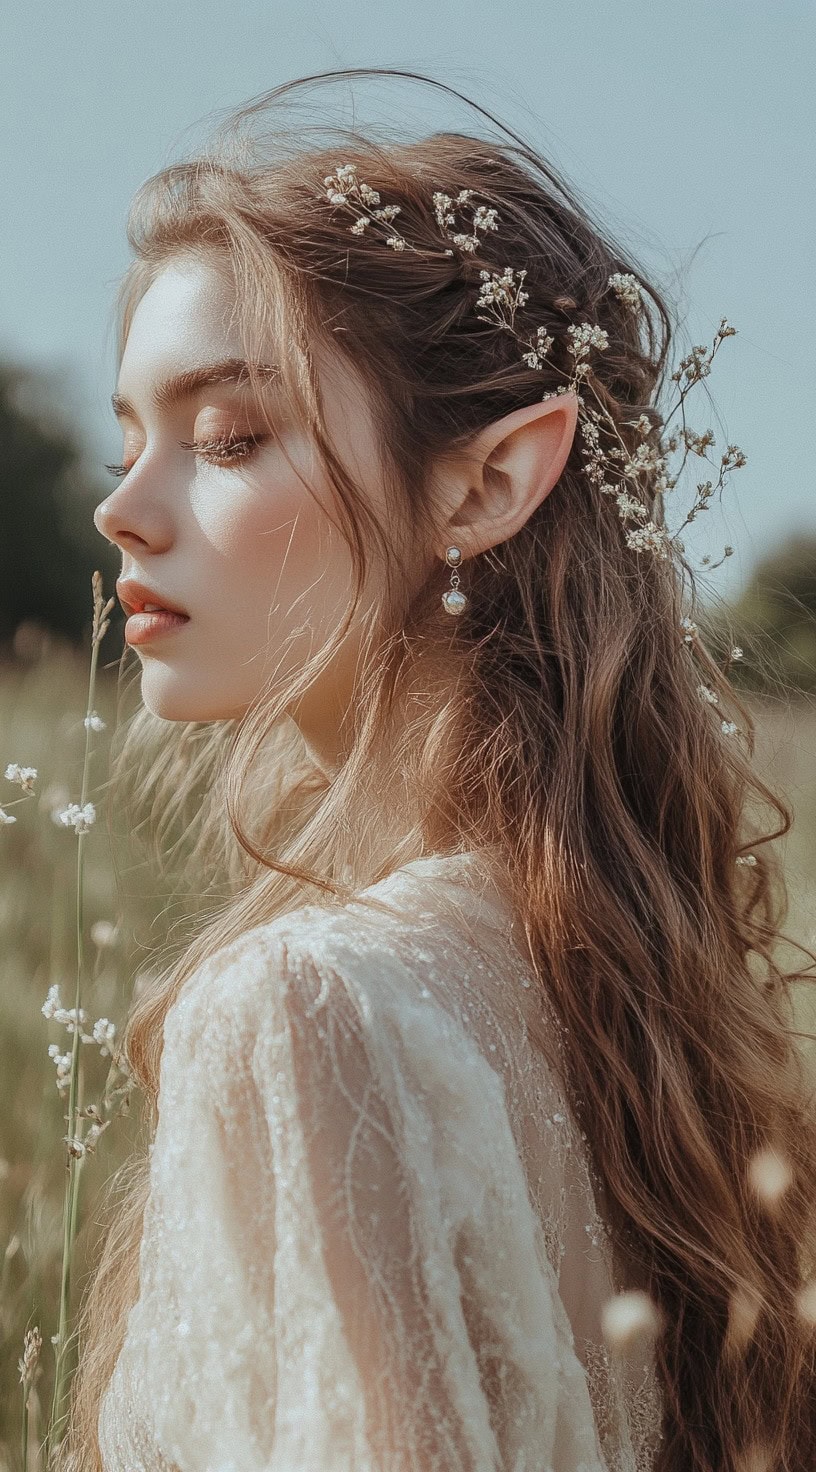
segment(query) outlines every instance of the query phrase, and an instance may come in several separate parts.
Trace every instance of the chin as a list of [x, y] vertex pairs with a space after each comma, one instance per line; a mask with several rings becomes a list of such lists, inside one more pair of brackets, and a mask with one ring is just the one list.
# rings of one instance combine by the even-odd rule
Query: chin
[[175, 671], [151, 661], [143, 666], [141, 682], [141, 694], [144, 705], [155, 716], [171, 722], [217, 722], [235, 718], [243, 713], [244, 706], [238, 706], [216, 690], [208, 690], [193, 682], [179, 678]]

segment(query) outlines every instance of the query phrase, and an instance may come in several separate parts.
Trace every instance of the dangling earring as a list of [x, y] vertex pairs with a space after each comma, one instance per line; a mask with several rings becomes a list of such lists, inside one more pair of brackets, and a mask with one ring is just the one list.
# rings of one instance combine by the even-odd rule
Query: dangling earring
[[[442, 602], [447, 612], [452, 615], [461, 615], [468, 603], [467, 597], [459, 591], [459, 574], [454, 570], [451, 574], [451, 588], [442, 595]], [[461, 562], [461, 550], [455, 546], [449, 546], [446, 551], [446, 563], [455, 570]]]

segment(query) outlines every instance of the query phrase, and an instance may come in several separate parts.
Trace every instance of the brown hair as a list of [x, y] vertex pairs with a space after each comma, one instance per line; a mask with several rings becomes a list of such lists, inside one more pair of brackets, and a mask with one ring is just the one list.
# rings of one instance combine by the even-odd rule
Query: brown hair
[[[788, 901], [778, 859], [767, 845], [791, 826], [791, 810], [753, 771], [753, 718], [701, 641], [692, 651], [681, 635], [680, 618], [697, 610], [693, 576], [676, 544], [668, 561], [627, 549], [614, 500], [599, 494], [584, 472], [578, 436], [558, 484], [511, 539], [467, 563], [468, 612], [453, 620], [440, 607], [449, 572], [443, 565], [409, 607], [400, 599], [399, 556], [324, 432], [313, 348], [319, 341], [341, 356], [369, 391], [392, 501], [408, 527], [433, 525], [433, 462], [509, 410], [534, 403], [564, 380], [547, 361], [542, 372], [524, 365], [511, 337], [477, 321], [473, 309], [479, 269], [526, 265], [529, 320], [555, 336], [552, 363], [566, 369], [565, 328], [574, 320], [601, 324], [610, 346], [593, 364], [594, 385], [627, 438], [638, 413], [655, 414], [674, 329], [664, 300], [535, 150], [506, 128], [509, 143], [452, 131], [387, 145], [352, 129], [326, 147], [287, 148], [284, 133], [250, 134], [290, 91], [339, 74], [290, 82], [245, 107], [205, 155], [164, 168], [138, 191], [127, 229], [135, 258], [122, 286], [120, 353], [136, 301], [169, 258], [193, 251], [231, 270], [249, 352], [263, 340], [284, 344], [283, 377], [329, 471], [360, 582], [374, 540], [391, 567], [390, 604], [370, 630], [346, 761], [330, 781], [311, 767], [284, 712], [293, 694], [260, 698], [242, 720], [207, 730], [188, 723], [172, 730], [141, 710], [124, 740], [121, 770], [147, 786], [165, 825], [204, 770], [213, 770], [189, 862], [229, 877], [229, 888], [178, 958], [134, 1004], [127, 1024], [127, 1057], [152, 1108], [156, 1101], [164, 1014], [186, 978], [206, 956], [252, 926], [319, 896], [334, 905], [422, 852], [493, 845], [501, 855], [538, 975], [564, 1025], [570, 1093], [600, 1174], [613, 1235], [665, 1318], [655, 1349], [667, 1409], [658, 1472], [722, 1472], [750, 1447], [766, 1446], [773, 1468], [807, 1472], [816, 1464], [813, 1335], [796, 1309], [796, 1295], [812, 1270], [816, 1223], [816, 1127], [792, 1022], [793, 985], [805, 972], [783, 973], [774, 955]], [[80, 1360], [60, 1465], [99, 1470], [96, 1428], [100, 1399], [122, 1342], [127, 1309], [135, 1296], [148, 1161], [129, 1165], [80, 1322]], [[401, 212], [400, 229], [420, 250], [397, 252], [349, 231], [350, 216], [327, 205], [323, 183], [341, 157]], [[501, 218], [469, 262], [443, 256], [432, 190], [471, 190]], [[752, 1191], [746, 1170], [754, 1150], [774, 1146], [792, 1164], [793, 1181], [772, 1218]], [[611, 272], [634, 273], [644, 290], [638, 313], [608, 289]], [[263, 773], [264, 816], [253, 832], [241, 808], [254, 771]], [[302, 691], [341, 642], [345, 626], [297, 677]], [[735, 1332], [735, 1306], [748, 1300], [760, 1307], [750, 1335]], [[745, 746], [720, 731], [726, 705], [748, 734]], [[751, 804], [770, 803], [780, 824], [763, 833]], [[720, 695], [716, 713], [699, 698], [701, 678]], [[755, 865], [735, 863], [750, 848]]]

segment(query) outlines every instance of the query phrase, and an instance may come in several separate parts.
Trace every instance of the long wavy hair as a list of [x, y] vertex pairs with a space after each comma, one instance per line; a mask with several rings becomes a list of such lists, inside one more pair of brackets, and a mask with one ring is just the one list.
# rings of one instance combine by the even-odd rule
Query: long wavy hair
[[[627, 548], [616, 506], [587, 478], [577, 435], [559, 482], [512, 538], [466, 563], [468, 611], [452, 620], [440, 606], [449, 573], [443, 562], [409, 603], [397, 545], [336, 453], [325, 429], [314, 349], [323, 344], [357, 374], [370, 395], [394, 525], [426, 531], [435, 526], [434, 465], [493, 421], [563, 383], [565, 327], [587, 319], [607, 331], [610, 346], [593, 365], [593, 386], [634, 452], [632, 421], [657, 412], [675, 327], [663, 297], [536, 150], [502, 124], [504, 138], [441, 130], [415, 140], [384, 140], [356, 127], [325, 145], [305, 146], [272, 124], [275, 107], [295, 88], [356, 75], [416, 75], [370, 68], [297, 79], [249, 103], [194, 158], [165, 167], [138, 190], [127, 225], [133, 255], [118, 306], [120, 356], [136, 303], [166, 262], [190, 252], [231, 271], [249, 362], [264, 342], [279, 345], [284, 388], [329, 472], [357, 580], [344, 621], [284, 691], [266, 689], [240, 720], [170, 726], [141, 708], [123, 730], [113, 785], [140, 795], [161, 852], [177, 819], [185, 836], [185, 861], [209, 903], [179, 952], [133, 1001], [123, 1047], [154, 1122], [164, 1017], [187, 977], [212, 953], [246, 930], [307, 902], [335, 906], [420, 854], [489, 847], [500, 857], [541, 987], [563, 1022], [569, 1094], [592, 1152], [613, 1234], [632, 1274], [662, 1311], [654, 1355], [666, 1405], [658, 1472], [726, 1472], [761, 1447], [779, 1472], [811, 1472], [816, 1463], [814, 1332], [799, 1309], [816, 1245], [816, 1122], [791, 1002], [805, 971], [783, 972], [776, 953], [789, 900], [772, 840], [789, 831], [793, 813], [755, 772], [753, 717], [702, 638], [692, 648], [681, 635], [682, 616], [703, 617], [693, 575], [676, 541], [666, 561]], [[146, 1152], [112, 1180], [105, 1238], [79, 1315], [79, 1363], [58, 1466], [98, 1472], [97, 1414], [138, 1288], [138, 1251], [149, 1176]], [[314, 766], [287, 711], [333, 657], [354, 613], [373, 546], [389, 568], [382, 610], [367, 625], [344, 761], [331, 777]], [[478, 322], [473, 309], [479, 269], [499, 269], [524, 263], [530, 315], [557, 343], [541, 370], [525, 365], [510, 335]], [[401, 212], [400, 230], [419, 250], [398, 252], [349, 231], [349, 215], [326, 204], [324, 182], [341, 157]], [[502, 221], [467, 263], [443, 255], [432, 190], [472, 190]], [[773, 1213], [756, 1195], [748, 1166], [768, 1146], [786, 1157], [793, 1179]], [[644, 300], [636, 313], [607, 287], [611, 272], [635, 274]], [[659, 488], [645, 486], [650, 515], [662, 524]], [[721, 733], [724, 714], [738, 717], [745, 741]], [[701, 679], [720, 697], [716, 712], [699, 698]], [[759, 820], [767, 803], [777, 827]]]

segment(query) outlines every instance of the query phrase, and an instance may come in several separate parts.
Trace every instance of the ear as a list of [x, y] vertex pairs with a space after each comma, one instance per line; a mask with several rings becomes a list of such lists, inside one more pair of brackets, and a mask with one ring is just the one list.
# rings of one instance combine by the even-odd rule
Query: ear
[[509, 413], [485, 428], [448, 465], [443, 491], [446, 502], [454, 507], [442, 531], [467, 557], [508, 540], [525, 522], [559, 480], [575, 437], [579, 405], [575, 392], [557, 395]]

